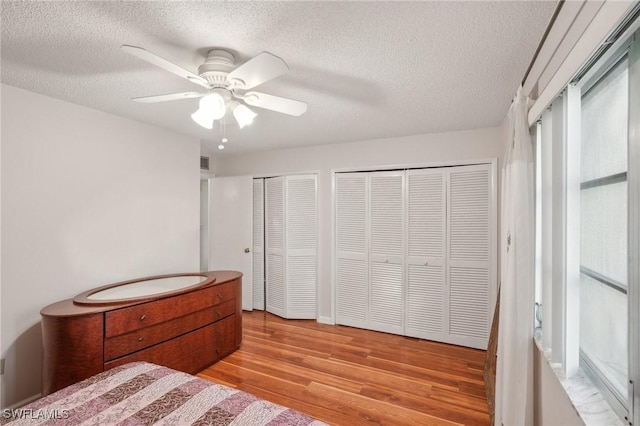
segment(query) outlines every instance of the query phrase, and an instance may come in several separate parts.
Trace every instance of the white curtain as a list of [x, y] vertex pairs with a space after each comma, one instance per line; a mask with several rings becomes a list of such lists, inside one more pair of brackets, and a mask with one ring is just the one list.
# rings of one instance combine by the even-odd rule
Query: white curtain
[[527, 100], [520, 87], [509, 112], [509, 130], [502, 174], [501, 243], [500, 315], [499, 324], [495, 416], [495, 425], [516, 426], [533, 425], [533, 331], [534, 279], [534, 222], [533, 165], [531, 140], [527, 118]]

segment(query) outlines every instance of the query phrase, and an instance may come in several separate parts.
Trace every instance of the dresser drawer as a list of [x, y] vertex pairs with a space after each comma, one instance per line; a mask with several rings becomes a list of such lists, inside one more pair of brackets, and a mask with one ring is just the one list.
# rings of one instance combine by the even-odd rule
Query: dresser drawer
[[215, 325], [215, 336], [214, 349], [216, 357], [216, 360], [228, 355], [236, 349], [235, 342], [235, 325], [236, 317], [234, 316], [218, 322]]
[[105, 316], [105, 337], [107, 338], [131, 332], [196, 312], [219, 304], [234, 299], [235, 295], [234, 281], [223, 284], [168, 298], [107, 312]]
[[219, 320], [234, 313], [235, 305], [235, 300], [231, 300], [221, 304], [181, 317], [154, 325], [136, 330], [132, 332], [111, 337], [105, 340], [104, 351], [104, 360], [108, 361], [154, 345], [191, 331]]
[[232, 330], [235, 319], [234, 314], [222, 320], [181, 336], [126, 356], [109, 361], [104, 364], [105, 370], [134, 361], [145, 361], [169, 367], [178, 370], [193, 373], [211, 364], [234, 349], [228, 347], [233, 345], [233, 334], [224, 334], [225, 331]]
[[[214, 330], [216, 340], [224, 336], [234, 333], [235, 327], [235, 317], [233, 318], [227, 318], [221, 321], [219, 321], [214, 324]], [[231, 313], [234, 312], [232, 308]]]
[[216, 340], [215, 346], [216, 360], [221, 358], [233, 352], [236, 348], [235, 343], [235, 339], [233, 334], [227, 334]]

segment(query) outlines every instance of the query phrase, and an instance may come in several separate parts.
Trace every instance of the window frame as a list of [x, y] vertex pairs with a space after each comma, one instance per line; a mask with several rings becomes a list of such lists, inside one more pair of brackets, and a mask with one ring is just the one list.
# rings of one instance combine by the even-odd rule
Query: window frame
[[[580, 347], [578, 342], [579, 367], [594, 383], [616, 414], [627, 422], [633, 415], [633, 386], [628, 386], [627, 399], [618, 391], [615, 386]], [[609, 75], [620, 63], [629, 58], [630, 49], [639, 43], [634, 43], [636, 36], [632, 35], [592, 66], [582, 79], [573, 83], [579, 90], [579, 96], [583, 97]], [[628, 361], [627, 370], [627, 378], [631, 380], [631, 366], [632, 362], [631, 339], [632, 332], [631, 319], [632, 304], [629, 295], [629, 289], [633, 287], [630, 274], [627, 279], [627, 286], [601, 274], [596, 271], [592, 271], [579, 263], [579, 274], [585, 274], [598, 282], [626, 295], [628, 311], [627, 342]], [[628, 155], [627, 160], [627, 168], [625, 172], [601, 177], [579, 183], [579, 188], [573, 188], [580, 196], [583, 190], [620, 182], [627, 181], [627, 203], [631, 194], [632, 189], [628, 181], [629, 169], [637, 168], [640, 164], [632, 165], [632, 160]], [[630, 228], [632, 221], [632, 216], [628, 205], [627, 210], [627, 232], [630, 237], [632, 233]], [[631, 127], [631, 114], [628, 110], [627, 129]], [[628, 241], [628, 265], [630, 268], [629, 245]], [[580, 243], [580, 234], [576, 239], [578, 246]], [[629, 82], [629, 100], [632, 95]], [[627, 145], [628, 151], [630, 142], [628, 138]], [[631, 66], [630, 59], [627, 67]]]
[[[628, 185], [628, 210], [629, 220], [628, 225], [629, 239], [628, 243], [629, 257], [629, 283], [628, 290], [629, 312], [629, 398], [631, 410], [628, 421], [633, 424], [640, 425], [640, 296], [640, 29], [636, 29], [633, 35], [634, 42], [629, 51], [629, 118], [628, 157], [629, 165], [627, 181]], [[640, 27], [640, 20], [636, 20], [636, 24]]]
[[[541, 167], [535, 166], [542, 187], [540, 198], [543, 206], [536, 211], [542, 216], [536, 234], [540, 233], [541, 260], [535, 271], [540, 275], [539, 285], [543, 287], [536, 290], [542, 299], [542, 347], [546, 350], [551, 349], [551, 361], [561, 363], [563, 375], [568, 379], [582, 371], [594, 382], [615, 412], [629, 424], [640, 424], [640, 318], [640, 18], [613, 46], [582, 75], [580, 80], [572, 82], [542, 115], [542, 119], [536, 130], [536, 150], [540, 150]], [[581, 147], [580, 127], [581, 98], [624, 58], [628, 58], [629, 80], [628, 141], [627, 171], [581, 183], [580, 169]], [[628, 306], [628, 392], [626, 406], [615, 389], [580, 350], [579, 327], [580, 318], [579, 297], [580, 277], [582, 273], [616, 290], [626, 294]], [[582, 266], [580, 262], [580, 220], [580, 196], [583, 189], [621, 181], [627, 181], [628, 280], [626, 285]], [[545, 187], [550, 181], [553, 188]]]

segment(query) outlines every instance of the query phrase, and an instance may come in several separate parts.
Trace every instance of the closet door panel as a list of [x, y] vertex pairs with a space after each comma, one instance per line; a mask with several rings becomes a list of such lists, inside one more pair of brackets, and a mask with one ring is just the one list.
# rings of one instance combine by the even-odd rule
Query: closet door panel
[[475, 347], [482, 347], [488, 337], [489, 322], [487, 318], [487, 312], [489, 304], [488, 289], [489, 274], [487, 268], [468, 268], [452, 266], [450, 270], [450, 313], [451, 317], [449, 331], [451, 335], [468, 338], [469, 344]]
[[287, 318], [304, 319], [316, 319], [317, 265], [317, 216], [316, 175], [311, 175], [286, 176], [286, 256]]
[[443, 169], [407, 170], [407, 285], [406, 308], [406, 334], [410, 336], [436, 340], [444, 340], [448, 322], [448, 293], [445, 278], [446, 198], [446, 183]]
[[448, 275], [449, 287], [449, 332], [451, 336], [451, 342], [484, 349], [487, 341], [490, 319], [490, 305], [491, 217], [490, 169], [488, 165], [454, 167], [448, 171], [449, 187], [449, 195], [448, 199], [449, 217], [448, 231], [449, 235], [448, 251], [449, 255]]
[[266, 311], [282, 317], [286, 317], [286, 275], [285, 252], [285, 231], [284, 182], [283, 177], [265, 179], [265, 189], [266, 249]]
[[404, 249], [405, 242], [404, 193], [404, 172], [376, 172], [370, 174], [370, 293], [369, 297], [370, 311], [370, 329], [400, 334], [404, 334]]
[[253, 179], [253, 251], [252, 256], [253, 270], [252, 281], [253, 293], [253, 309], [265, 310], [264, 293], [265, 276], [264, 263], [264, 179]]
[[266, 292], [266, 310], [274, 314], [282, 317], [286, 317], [285, 302], [285, 288], [284, 284], [285, 276], [285, 266], [284, 257], [280, 255], [267, 254], [266, 259], [266, 285], [267, 289]]
[[410, 336], [434, 340], [443, 341], [448, 317], [446, 313], [444, 271], [443, 266], [430, 266], [409, 264], [407, 268], [408, 283], [407, 294], [407, 311], [406, 334]]
[[371, 313], [370, 328], [374, 330], [398, 334], [404, 334], [403, 331], [403, 265], [399, 263], [390, 263], [376, 262], [372, 261], [370, 270], [371, 275], [370, 286], [370, 309]]
[[336, 296], [336, 323], [364, 328], [368, 328], [369, 310], [369, 284], [368, 239], [368, 173], [340, 173], [335, 175], [335, 207], [336, 247], [335, 274]]

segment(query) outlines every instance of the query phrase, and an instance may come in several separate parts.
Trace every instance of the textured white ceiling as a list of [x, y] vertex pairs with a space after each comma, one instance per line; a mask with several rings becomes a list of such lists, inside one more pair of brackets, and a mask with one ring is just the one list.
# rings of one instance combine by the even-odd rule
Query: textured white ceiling
[[197, 86], [120, 51], [120, 44], [138, 45], [195, 72], [209, 49], [217, 46], [233, 50], [239, 64], [265, 50], [284, 58], [291, 70], [285, 75], [260, 86], [255, 90], [308, 102], [308, 113], [298, 118], [259, 109], [254, 125], [241, 130], [229, 119], [225, 132], [230, 141], [225, 153], [342, 142], [500, 125], [555, 7], [554, 1], [462, 2], [288, 2], [62, 1], [58, 2], [2, 1], [1, 75], [3, 83], [155, 125], [202, 139], [204, 151], [215, 151], [223, 129], [203, 130], [189, 118], [197, 108], [197, 98], [149, 105], [129, 101], [133, 97], [199, 90]]

